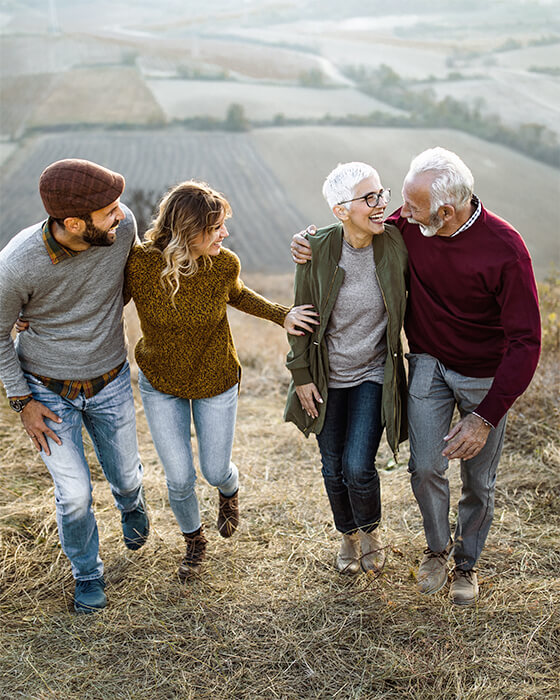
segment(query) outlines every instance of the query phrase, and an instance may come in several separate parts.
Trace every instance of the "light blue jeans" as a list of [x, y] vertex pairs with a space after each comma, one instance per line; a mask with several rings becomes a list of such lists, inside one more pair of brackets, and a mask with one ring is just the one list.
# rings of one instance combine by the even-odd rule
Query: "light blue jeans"
[[[462, 375], [447, 368], [435, 358], [427, 354], [409, 354], [409, 391], [408, 410], [410, 449], [409, 467], [412, 488], [422, 514], [427, 546], [433, 551], [443, 551], [450, 539], [449, 511], [450, 507], [449, 483], [446, 474], [449, 460], [441, 455], [446, 445], [443, 438], [449, 432], [455, 405], [462, 417], [476, 409], [490, 388], [494, 378], [475, 378]], [[483, 548], [492, 522], [494, 510], [494, 495], [497, 469], [503, 445], [506, 422], [505, 416], [490, 432], [485, 446], [473, 459], [461, 460], [461, 496], [458, 507], [453, 554], [457, 568], [473, 569]]]
[[237, 384], [225, 392], [214, 397], [190, 400], [163, 393], [153, 388], [143, 373], [139, 369], [138, 382], [145, 413], [154, 444], [165, 473], [170, 505], [183, 534], [196, 531], [201, 524], [198, 502], [195, 491], [196, 474], [191, 445], [191, 409], [197, 438], [200, 469], [205, 479], [225, 496], [232, 496], [238, 490], [238, 470], [231, 460], [237, 407], [238, 389]]
[[99, 463], [110, 486], [117, 508], [124, 512], [134, 510], [139, 503], [142, 481], [142, 468], [138, 451], [134, 405], [130, 379], [130, 369], [127, 361], [117, 377], [92, 398], [85, 398], [82, 393], [77, 399], [67, 399], [49, 390], [35, 376], [25, 373], [33, 398], [47, 406], [63, 420], [59, 425], [47, 419], [46, 423], [63, 442], [60, 446], [48, 438], [50, 457], [42, 451], [41, 456], [54, 481], [57, 524], [62, 548], [71, 563], [74, 578], [84, 581], [100, 577], [103, 573], [103, 565], [99, 555], [99, 540], [97, 526], [92, 507], [92, 487], [90, 471], [84, 453], [82, 426], [86, 428], [91, 438]]

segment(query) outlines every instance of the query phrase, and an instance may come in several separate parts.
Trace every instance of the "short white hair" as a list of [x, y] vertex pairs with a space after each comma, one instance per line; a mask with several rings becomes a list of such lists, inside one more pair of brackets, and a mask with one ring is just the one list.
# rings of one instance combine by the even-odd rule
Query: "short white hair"
[[[362, 162], [349, 162], [340, 164], [329, 173], [324, 182], [322, 192], [324, 197], [331, 209], [336, 205], [347, 200], [353, 199], [355, 188], [363, 179], [378, 175], [377, 171], [371, 166]], [[344, 204], [345, 208], [348, 209], [350, 205]]]
[[431, 212], [435, 214], [442, 205], [449, 204], [457, 208], [461, 208], [470, 202], [473, 193], [474, 179], [470, 170], [457, 154], [453, 152], [440, 147], [435, 147], [424, 151], [414, 158], [411, 162], [409, 170], [405, 178], [405, 183], [409, 181], [414, 177], [428, 172], [435, 174], [430, 189]]

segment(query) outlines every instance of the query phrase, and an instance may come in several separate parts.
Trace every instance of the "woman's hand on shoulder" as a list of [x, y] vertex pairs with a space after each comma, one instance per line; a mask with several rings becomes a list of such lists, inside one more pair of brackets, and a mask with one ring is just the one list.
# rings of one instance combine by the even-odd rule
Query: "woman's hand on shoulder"
[[285, 318], [283, 325], [287, 332], [292, 335], [305, 335], [305, 331], [314, 332], [314, 326], [319, 324], [319, 316], [310, 303], [298, 306], [294, 306], [288, 313]]

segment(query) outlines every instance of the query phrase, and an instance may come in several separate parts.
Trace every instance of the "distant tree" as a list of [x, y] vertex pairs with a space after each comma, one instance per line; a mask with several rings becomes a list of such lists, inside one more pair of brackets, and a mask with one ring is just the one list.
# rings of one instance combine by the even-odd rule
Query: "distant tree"
[[[345, 68], [345, 73], [355, 81], [357, 88], [367, 94], [377, 96], [382, 88], [384, 101], [407, 112], [406, 116], [392, 117], [393, 125], [419, 127], [442, 127], [453, 128], [466, 132], [495, 143], [500, 143], [556, 167], [560, 167], [560, 145], [554, 132], [540, 124], [524, 124], [517, 128], [504, 125], [498, 116], [493, 114], [484, 114], [484, 100], [475, 100], [474, 105], [469, 105], [447, 95], [439, 101], [432, 87], [421, 90], [415, 89], [419, 81], [404, 80], [389, 67], [382, 64], [378, 69], [367, 71], [362, 68]], [[390, 118], [386, 115], [381, 118], [378, 114], [372, 114], [367, 117], [356, 118], [351, 115], [337, 119], [337, 123], [370, 124], [390, 123]], [[327, 114], [319, 121], [323, 123], [332, 122], [332, 116]]]
[[531, 72], [537, 73], [554, 76], [560, 76], [560, 67], [554, 66], [550, 67], [540, 66], [532, 66], [528, 69], [530, 73]]
[[505, 52], [515, 50], [522, 48], [522, 43], [518, 40], [511, 38], [509, 38], [505, 41], [494, 50], [497, 52]]
[[554, 35], [543, 36], [539, 38], [533, 39], [528, 40], [528, 46], [537, 46], [550, 45], [560, 43], [560, 35]]
[[131, 66], [135, 66], [138, 56], [138, 52], [132, 49], [125, 49], [121, 55], [121, 63], [124, 65]]
[[232, 103], [228, 108], [224, 125], [225, 128], [230, 131], [245, 131], [250, 128], [250, 124], [245, 115], [245, 111], [243, 106], [237, 103]]
[[301, 86], [308, 87], [312, 87], [316, 88], [325, 87], [324, 77], [322, 71], [317, 68], [312, 68], [311, 70], [305, 71], [300, 72], [299, 77], [299, 82]]
[[145, 233], [149, 227], [154, 216], [158, 200], [158, 196], [154, 190], [147, 191], [141, 188], [137, 188], [127, 191], [126, 202], [135, 215], [138, 227], [138, 236], [143, 239]]

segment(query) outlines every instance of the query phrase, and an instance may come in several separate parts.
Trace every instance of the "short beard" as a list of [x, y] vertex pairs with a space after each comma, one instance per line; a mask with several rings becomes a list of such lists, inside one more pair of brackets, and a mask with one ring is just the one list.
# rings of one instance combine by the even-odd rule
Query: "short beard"
[[418, 225], [423, 236], [426, 237], [434, 237], [441, 228], [443, 227], [444, 223], [436, 213], [430, 213], [430, 224], [427, 226], [420, 223], [413, 218], [409, 218], [408, 222]]
[[[90, 214], [82, 217], [86, 225], [86, 229], [82, 239], [92, 246], [103, 247], [107, 247], [112, 246], [115, 241], [108, 238], [108, 233], [110, 232], [100, 229], [94, 225]], [[114, 231], [118, 225], [116, 226], [109, 230]]]

